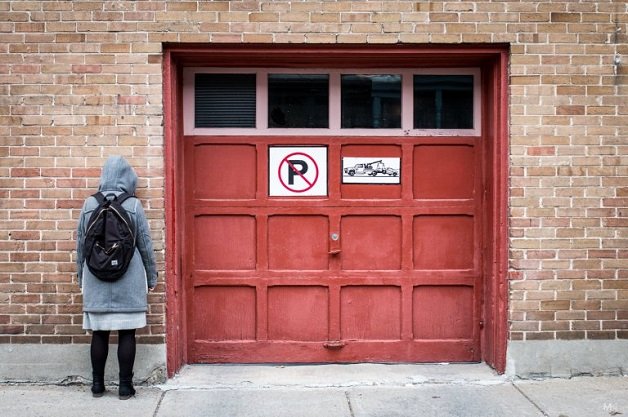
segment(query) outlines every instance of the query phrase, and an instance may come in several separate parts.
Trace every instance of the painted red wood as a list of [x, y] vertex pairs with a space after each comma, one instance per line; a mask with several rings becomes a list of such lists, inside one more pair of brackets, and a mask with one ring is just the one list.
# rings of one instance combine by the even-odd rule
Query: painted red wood
[[440, 145], [432, 144], [414, 147], [414, 164], [413, 189], [415, 197], [424, 199], [457, 198], [472, 198], [474, 189], [475, 173], [474, 165], [476, 161], [473, 156], [474, 147], [448, 144]]
[[505, 372], [508, 335], [508, 284], [507, 279], [508, 257], [508, 157], [508, 65], [509, 57], [508, 48], [500, 51], [486, 63], [483, 80], [486, 90], [484, 106], [490, 110], [484, 113], [485, 139], [485, 150], [483, 154], [483, 169], [487, 176], [485, 206], [486, 217], [484, 233], [489, 238], [485, 239], [485, 254], [484, 271], [486, 278], [484, 286], [484, 297], [485, 301], [483, 313], [484, 329], [482, 341], [483, 351], [483, 359], [501, 373]]
[[[507, 49], [494, 46], [350, 46], [220, 45], [216, 46], [166, 45], [164, 60], [167, 241], [168, 374], [172, 375], [183, 362], [291, 361], [416, 361], [485, 360], [499, 371], [504, 370], [507, 335], [507, 286], [505, 281], [507, 261]], [[256, 169], [255, 198], [250, 197], [250, 177], [232, 187], [249, 191], [210, 199], [213, 178], [195, 194], [189, 191], [196, 174], [190, 163], [197, 146], [233, 145], [254, 148], [257, 167], [267, 166], [266, 145], [281, 142], [286, 138], [199, 138], [182, 136], [180, 68], [189, 65], [273, 66], [354, 67], [377, 67], [379, 61], [385, 66], [480, 66], [483, 70], [483, 132], [481, 138], [458, 138], [442, 143], [447, 138], [388, 138], [390, 146], [402, 153], [402, 186], [385, 186], [369, 198], [360, 198], [364, 185], [330, 186], [329, 198], [290, 202], [265, 200], [263, 191], [268, 179], [262, 169]], [[401, 217], [401, 270], [342, 270], [342, 242], [327, 241], [330, 254], [326, 270], [319, 254], [303, 262], [312, 270], [295, 271], [296, 265], [281, 260], [278, 249], [273, 254], [263, 236], [281, 239], [271, 223], [286, 224], [305, 216], [327, 218], [329, 230], [340, 230], [343, 215]], [[194, 219], [206, 216], [246, 216], [255, 218], [255, 269], [231, 270], [194, 269]], [[417, 258], [414, 251], [415, 219], [423, 216], [473, 217], [474, 270], [416, 270]], [[421, 145], [473, 147], [475, 193], [472, 200], [459, 191], [469, 192], [462, 183], [443, 184], [458, 199], [440, 198], [438, 186], [407, 186], [422, 175], [414, 160], [421, 159]], [[307, 309], [326, 311], [315, 319], [327, 325], [327, 341], [298, 339], [287, 310], [301, 321], [308, 317], [301, 312]], [[340, 156], [350, 146], [382, 144], [376, 137], [353, 142], [350, 138], [328, 139], [330, 184], [339, 180]], [[396, 307], [381, 318], [390, 326], [374, 323], [361, 332], [353, 316], [389, 307], [390, 299], [399, 300], [399, 339], [367, 339], [397, 335]], [[438, 309], [466, 308], [472, 292], [473, 317], [439, 313]], [[438, 325], [429, 327], [428, 322], [437, 323], [439, 318], [452, 330], [438, 333]], [[313, 226], [304, 226], [311, 241], [318, 241]], [[314, 339], [322, 339], [320, 327], [306, 333]], [[308, 301], [298, 308], [293, 301], [296, 297]], [[305, 144], [321, 143], [314, 138], [302, 138]], [[222, 327], [213, 320], [221, 315], [225, 318]], [[362, 296], [354, 308], [352, 300], [357, 293]], [[414, 307], [427, 304], [427, 310]], [[218, 297], [221, 301], [209, 306]]]
[[[328, 290], [327, 286], [303, 285], [278, 285], [268, 287], [268, 340], [289, 342], [296, 341], [310, 341], [314, 342], [327, 340], [329, 316], [328, 309]], [[285, 359], [290, 362], [289, 357]]]
[[305, 271], [320, 270], [327, 270], [329, 266], [329, 258], [328, 237], [330, 232], [329, 217], [322, 215], [277, 215], [268, 217], [268, 261], [270, 270], [301, 270]]
[[185, 311], [183, 304], [183, 286], [181, 253], [183, 221], [179, 221], [180, 215], [180, 196], [182, 177], [182, 173], [179, 169], [182, 150], [177, 140], [182, 129], [179, 123], [180, 119], [178, 110], [180, 102], [179, 68], [174, 62], [174, 56], [167, 48], [164, 52], [163, 80], [164, 100], [164, 129], [165, 189], [166, 235], [165, 267], [166, 271], [166, 284], [165, 289], [168, 314], [166, 316], [167, 373], [170, 378], [187, 360], [186, 330], [184, 317]]
[[[481, 138], [299, 137], [185, 137], [186, 259], [189, 353], [192, 362], [279, 362], [418, 361], [480, 361], [481, 249], [482, 218], [477, 190], [482, 189], [478, 164]], [[344, 157], [400, 157], [403, 163], [401, 185], [343, 184], [339, 164], [329, 164], [329, 197], [268, 197], [268, 169], [267, 161], [269, 145], [327, 145], [329, 161], [337, 161]], [[430, 177], [431, 189], [439, 189], [433, 182], [446, 184], [436, 197], [414, 184], [427, 165], [438, 166], [440, 176]], [[457, 164], [451, 164], [442, 149], [453, 148]], [[424, 149], [439, 149], [430, 153], [429, 162], [418, 157]], [[234, 188], [224, 191], [220, 184], [227, 184]], [[330, 237], [334, 232], [340, 237], [336, 242]]]
[[256, 194], [256, 174], [257, 166], [255, 145], [248, 145], [206, 145], [197, 149], [195, 171], [193, 175], [203, 179], [194, 190], [196, 199], [254, 199]]
[[197, 333], [197, 337], [201, 340], [217, 341], [222, 340], [255, 340], [256, 320], [256, 293], [254, 287], [238, 286], [206, 286], [195, 289], [193, 303], [194, 328]]
[[467, 313], [473, 311], [474, 293], [470, 286], [451, 286], [443, 287], [427, 286], [415, 287], [413, 294], [413, 304], [423, 307], [414, 310], [413, 322], [414, 326], [413, 330], [415, 338], [420, 339], [471, 339], [473, 331], [473, 316]]
[[389, 285], [354, 285], [342, 287], [340, 295], [341, 305], [341, 340], [346, 341], [362, 341], [371, 340], [394, 341], [401, 340], [401, 287]]

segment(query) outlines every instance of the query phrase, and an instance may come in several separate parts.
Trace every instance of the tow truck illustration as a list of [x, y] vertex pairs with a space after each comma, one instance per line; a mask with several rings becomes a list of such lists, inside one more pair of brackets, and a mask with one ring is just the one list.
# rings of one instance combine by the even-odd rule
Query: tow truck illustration
[[344, 173], [350, 176], [376, 176], [380, 174], [392, 176], [399, 176], [399, 170], [394, 168], [386, 167], [382, 160], [375, 161], [364, 163], [358, 163], [351, 167], [344, 167]]

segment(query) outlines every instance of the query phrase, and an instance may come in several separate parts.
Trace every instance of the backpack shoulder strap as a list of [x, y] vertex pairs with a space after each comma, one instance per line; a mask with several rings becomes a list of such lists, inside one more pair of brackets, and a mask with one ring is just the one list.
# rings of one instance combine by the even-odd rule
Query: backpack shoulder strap
[[103, 203], [105, 200], [105, 198], [102, 193], [98, 192], [92, 195], [97, 201], [99, 205]]
[[124, 208], [122, 204], [128, 199], [135, 196], [129, 194], [125, 192], [124, 192], [117, 196], [112, 201], [113, 203], [114, 201], [116, 205], [120, 207], [120, 211], [117, 212], [125, 219], [126, 223], [127, 222], [131, 225], [133, 225], [133, 220], [128, 211]]
[[128, 198], [135, 197], [134, 195], [131, 195], [125, 192], [121, 193], [123, 194], [118, 195], [116, 199], [119, 204], [121, 205], [124, 201], [128, 199]]

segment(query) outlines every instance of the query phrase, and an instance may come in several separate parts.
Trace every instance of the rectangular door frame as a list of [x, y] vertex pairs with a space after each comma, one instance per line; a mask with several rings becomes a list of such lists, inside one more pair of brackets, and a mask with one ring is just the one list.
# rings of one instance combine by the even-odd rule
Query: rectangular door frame
[[172, 376], [183, 364], [188, 363], [185, 294], [185, 279], [183, 275], [183, 231], [184, 227], [182, 186], [183, 182], [182, 145], [183, 132], [182, 79], [183, 68], [194, 66], [222, 66], [247, 67], [253, 62], [257, 66], [278, 67], [377, 67], [377, 62], [386, 63], [386, 67], [481, 67], [483, 89], [482, 140], [484, 144], [482, 168], [485, 178], [484, 203], [487, 218], [483, 219], [484, 230], [484, 276], [481, 347], [481, 359], [501, 373], [505, 371], [508, 334], [507, 316], [508, 311], [507, 253], [508, 249], [507, 205], [508, 199], [508, 84], [507, 73], [509, 49], [507, 45], [259, 45], [236, 44], [199, 45], [165, 44], [163, 59], [165, 194], [166, 238], [166, 334], [168, 376]]

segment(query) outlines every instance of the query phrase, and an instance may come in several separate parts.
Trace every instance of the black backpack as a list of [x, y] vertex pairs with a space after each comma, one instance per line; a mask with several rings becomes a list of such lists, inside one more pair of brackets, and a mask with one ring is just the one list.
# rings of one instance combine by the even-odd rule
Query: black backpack
[[112, 282], [117, 280], [125, 273], [134, 254], [136, 243], [133, 224], [126, 210], [122, 207], [122, 203], [132, 196], [124, 192], [118, 196], [112, 193], [104, 196], [99, 192], [92, 196], [98, 200], [98, 206], [93, 212], [87, 225], [84, 246], [85, 257], [87, 266], [94, 276], [104, 281]]

